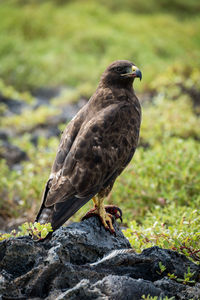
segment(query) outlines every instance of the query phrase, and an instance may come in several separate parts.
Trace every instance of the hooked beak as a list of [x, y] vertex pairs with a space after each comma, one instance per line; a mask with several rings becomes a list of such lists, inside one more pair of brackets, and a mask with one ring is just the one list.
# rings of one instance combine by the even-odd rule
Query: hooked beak
[[135, 75], [137, 76], [134, 76], [140, 78], [140, 82], [142, 78], [142, 74], [141, 71], [137, 68], [135, 71]]
[[136, 77], [140, 78], [140, 82], [142, 78], [142, 74], [140, 70], [136, 66], [132, 66], [132, 70], [131, 71], [133, 72], [122, 74], [122, 76], [127, 76]]

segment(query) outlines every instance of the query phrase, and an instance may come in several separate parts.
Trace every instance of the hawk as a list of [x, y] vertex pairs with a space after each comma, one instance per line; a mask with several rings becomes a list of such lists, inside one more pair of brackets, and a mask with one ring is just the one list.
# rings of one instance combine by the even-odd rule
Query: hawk
[[133, 87], [133, 82], [136, 77], [142, 79], [142, 73], [132, 62], [125, 60], [118, 60], [109, 65], [101, 77], [100, 82], [95, 92], [86, 104], [68, 124], [63, 133], [53, 166], [43, 194], [41, 207], [35, 221], [42, 224], [50, 222], [55, 231], [87, 202], [92, 199], [94, 203], [94, 208], [87, 213], [84, 218], [88, 218], [96, 214], [100, 219], [103, 226], [112, 233], [115, 233], [112, 221], [114, 216], [121, 219], [122, 213], [118, 207], [110, 205], [105, 207], [103, 203], [104, 199], [110, 192], [116, 179], [132, 159], [138, 143], [141, 119], [141, 109], [139, 101], [134, 92]]

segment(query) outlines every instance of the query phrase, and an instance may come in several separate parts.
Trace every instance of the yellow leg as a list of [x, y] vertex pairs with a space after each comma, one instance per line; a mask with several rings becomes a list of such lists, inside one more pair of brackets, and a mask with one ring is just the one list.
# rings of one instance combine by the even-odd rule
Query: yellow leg
[[98, 207], [98, 199], [95, 195], [92, 199], [92, 200], [96, 209], [97, 205]]
[[109, 231], [113, 233], [115, 232], [112, 222], [112, 218], [113, 218], [111, 214], [107, 213], [104, 207], [103, 200], [104, 202], [104, 199], [99, 197], [97, 197], [98, 202], [97, 206], [97, 210], [98, 214], [100, 217], [103, 225], [106, 229], [111, 230]]
[[104, 202], [103, 204], [104, 199], [102, 196], [98, 195], [97, 195], [92, 198], [94, 204], [94, 208], [93, 208], [89, 211], [86, 214], [82, 219], [82, 220], [87, 219], [93, 216], [98, 215], [102, 224], [106, 230], [108, 230], [113, 234], [115, 234], [115, 232], [112, 221], [114, 216], [116, 220], [117, 219], [119, 218], [122, 222], [122, 211], [117, 207], [113, 205], [110, 205], [104, 206]]

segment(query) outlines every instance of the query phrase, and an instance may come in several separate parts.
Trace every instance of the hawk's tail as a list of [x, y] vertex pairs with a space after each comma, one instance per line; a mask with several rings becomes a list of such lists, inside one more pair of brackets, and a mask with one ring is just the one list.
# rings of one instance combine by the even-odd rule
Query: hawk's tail
[[71, 216], [75, 213], [86, 203], [92, 198], [91, 196], [86, 198], [78, 198], [75, 196], [72, 197], [64, 200], [64, 202], [57, 203], [51, 207], [47, 207], [47, 208], [43, 205], [36, 218], [36, 222], [38, 222], [42, 224], [48, 223], [50, 222], [52, 226], [53, 231], [54, 231], [64, 224]]

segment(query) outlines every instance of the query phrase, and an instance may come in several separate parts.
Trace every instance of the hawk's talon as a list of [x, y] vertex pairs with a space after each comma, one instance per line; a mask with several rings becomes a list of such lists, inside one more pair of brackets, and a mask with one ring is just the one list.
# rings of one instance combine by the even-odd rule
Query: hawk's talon
[[115, 219], [120, 219], [120, 220], [122, 224], [123, 219], [122, 221], [122, 211], [119, 207], [112, 205], [107, 205], [103, 207], [105, 208], [105, 209], [107, 213], [108, 213], [115, 217]]
[[90, 217], [96, 216], [100, 217], [99, 216], [97, 213], [95, 208], [91, 209], [81, 218], [81, 221], [91, 218]]
[[109, 231], [112, 234], [116, 235], [115, 230], [113, 226], [114, 220], [119, 218], [121, 221], [122, 223], [122, 213], [121, 209], [116, 206], [112, 205], [108, 205], [104, 206], [103, 203], [103, 198], [97, 196], [92, 198], [94, 204], [94, 208], [89, 210], [82, 219], [83, 220], [87, 219], [93, 216], [98, 216], [99, 219], [103, 226], [104, 226], [105, 230]]
[[91, 209], [83, 216], [81, 220], [89, 219], [90, 217], [97, 216], [104, 227], [106, 231], [108, 231], [116, 236], [115, 230], [113, 226], [114, 216], [115, 218], [115, 216], [111, 214], [106, 212], [106, 209], [104, 214], [100, 215], [97, 209], [98, 208], [94, 208], [92, 209]]

